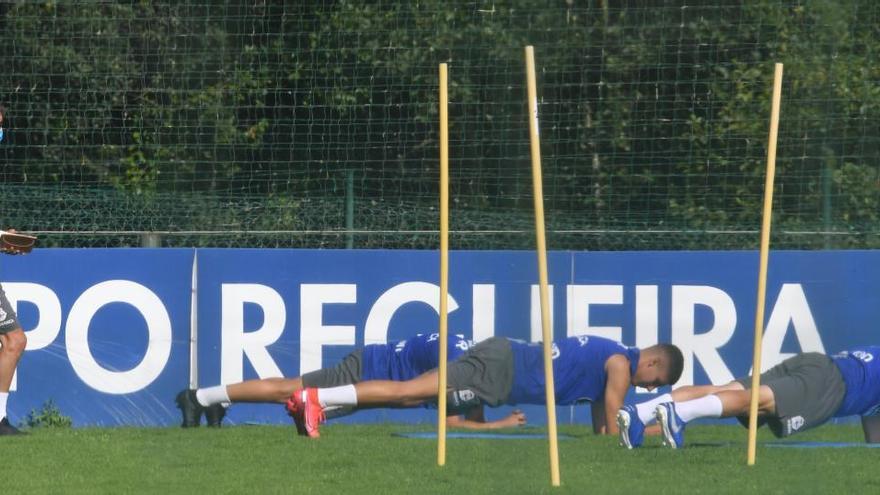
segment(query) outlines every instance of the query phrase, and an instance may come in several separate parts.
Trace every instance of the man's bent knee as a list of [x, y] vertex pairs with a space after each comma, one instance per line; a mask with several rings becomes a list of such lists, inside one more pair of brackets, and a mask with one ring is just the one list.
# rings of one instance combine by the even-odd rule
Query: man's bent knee
[[759, 389], [759, 408], [763, 414], [774, 414], [776, 411], [775, 400], [775, 396], [772, 389], [765, 385], [761, 385]]
[[0, 348], [0, 352], [9, 353], [9, 354], [18, 355], [22, 354], [26, 348], [27, 340], [26, 334], [20, 329], [17, 329], [0, 336], [0, 344], [2, 344], [2, 348]]

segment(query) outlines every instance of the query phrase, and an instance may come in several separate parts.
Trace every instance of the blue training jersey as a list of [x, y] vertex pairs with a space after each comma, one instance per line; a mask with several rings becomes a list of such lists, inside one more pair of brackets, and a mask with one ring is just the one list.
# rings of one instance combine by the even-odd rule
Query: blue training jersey
[[851, 349], [832, 356], [835, 363], [841, 372], [846, 386], [846, 393], [839, 409], [834, 416], [839, 417], [854, 415], [874, 415], [880, 413], [880, 346], [866, 346]]
[[[437, 368], [439, 364], [439, 334], [420, 335], [397, 343], [367, 345], [363, 348], [362, 359], [362, 380], [386, 380], [403, 381], [412, 379], [426, 372]], [[472, 346], [473, 342], [460, 335], [448, 335], [448, 361], [453, 361]]]
[[[640, 353], [639, 349], [627, 347], [613, 340], [594, 336], [576, 336], [552, 343], [553, 367], [556, 402], [559, 405], [568, 405], [583, 401], [603, 400], [606, 384], [607, 374], [605, 368], [606, 361], [613, 355], [621, 354], [629, 359], [631, 373], [635, 373]], [[508, 404], [546, 404], [542, 343], [529, 343], [511, 340], [514, 365], [514, 376], [512, 388], [507, 400]]]

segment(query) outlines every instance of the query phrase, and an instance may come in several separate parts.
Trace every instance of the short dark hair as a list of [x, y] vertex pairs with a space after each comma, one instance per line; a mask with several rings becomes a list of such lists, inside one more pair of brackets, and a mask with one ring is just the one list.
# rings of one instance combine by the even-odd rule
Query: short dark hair
[[681, 377], [681, 373], [684, 368], [684, 357], [679, 348], [671, 344], [657, 344], [643, 350], [651, 353], [651, 355], [659, 357], [662, 362], [661, 366], [666, 369], [667, 379], [666, 385], [674, 385]]
[[677, 346], [670, 344], [658, 344], [656, 347], [660, 353], [664, 356], [670, 385], [674, 384], [680, 379], [683, 369], [684, 362], [682, 352]]

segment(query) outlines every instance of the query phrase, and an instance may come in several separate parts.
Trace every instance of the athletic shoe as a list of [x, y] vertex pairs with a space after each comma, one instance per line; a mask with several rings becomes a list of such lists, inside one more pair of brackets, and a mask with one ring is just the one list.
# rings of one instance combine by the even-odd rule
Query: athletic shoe
[[313, 438], [320, 437], [319, 429], [319, 425], [325, 421], [325, 416], [323, 410], [318, 401], [316, 388], [304, 388], [294, 392], [288, 400], [286, 406], [289, 413], [293, 418], [299, 434]]
[[23, 435], [26, 433], [21, 431], [15, 427], [9, 422], [7, 417], [4, 417], [0, 422], [0, 436], [7, 435]]
[[619, 435], [620, 445], [630, 449], [640, 447], [643, 442], [645, 426], [639, 417], [635, 406], [631, 405], [627, 405], [619, 410], [617, 414], [617, 423], [619, 430]]
[[302, 436], [307, 436], [307, 433], [305, 429], [304, 416], [302, 412], [303, 410], [303, 403], [300, 397], [302, 396], [303, 389], [299, 389], [294, 392], [286, 402], [286, 408], [288, 415], [293, 418], [298, 434]]
[[288, 416], [293, 417], [293, 422], [296, 426], [296, 433], [303, 436], [307, 436], [305, 423], [302, 412], [303, 408], [302, 399], [298, 399], [302, 394], [302, 388], [289, 395], [286, 406]]
[[222, 421], [226, 414], [226, 408], [221, 404], [215, 404], [204, 408], [204, 410], [207, 426], [212, 427], [221, 427]]
[[664, 443], [674, 449], [682, 448], [684, 440], [684, 432], [686, 425], [676, 413], [674, 401], [658, 405], [655, 410], [655, 416], [661, 427]]
[[318, 389], [314, 388], [307, 388], [302, 395], [302, 399], [304, 403], [303, 413], [305, 421], [304, 421], [306, 433], [310, 437], [316, 438], [320, 436], [318, 429], [319, 425], [325, 422], [325, 415], [323, 409], [318, 400]]
[[205, 409], [197, 400], [195, 390], [189, 389], [180, 391], [176, 398], [177, 407], [182, 411], [182, 422], [181, 426], [184, 428], [200, 426], [201, 416]]

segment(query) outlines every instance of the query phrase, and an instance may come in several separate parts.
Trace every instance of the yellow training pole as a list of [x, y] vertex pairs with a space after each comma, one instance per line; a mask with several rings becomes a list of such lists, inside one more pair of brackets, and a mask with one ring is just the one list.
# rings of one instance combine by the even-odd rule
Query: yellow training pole
[[549, 454], [552, 486], [560, 486], [558, 448], [557, 425], [555, 406], [555, 389], [552, 365], [552, 335], [550, 323], [550, 311], [548, 295], [548, 276], [543, 203], [542, 179], [535, 67], [533, 46], [526, 46], [525, 51], [528, 94], [528, 105], [534, 197], [540, 299], [542, 322], [543, 354], [545, 371], [547, 416], [548, 420]]
[[755, 464], [757, 427], [761, 365], [762, 338], [766, 291], [766, 284], [769, 250], [772, 208], [772, 201], [775, 173], [777, 138], [781, 99], [783, 64], [776, 62], [775, 67], [767, 158], [767, 165], [764, 196], [762, 225], [760, 247], [760, 254], [754, 344], [750, 402], [747, 464], [751, 466]]
[[439, 104], [440, 126], [440, 290], [439, 313], [439, 365], [438, 374], [439, 378], [438, 393], [438, 466], [444, 466], [446, 461], [446, 411], [448, 320], [447, 309], [448, 281], [448, 212], [449, 208], [448, 191], [449, 187], [448, 172], [448, 107], [447, 80], [447, 64], [443, 63], [439, 65]]

